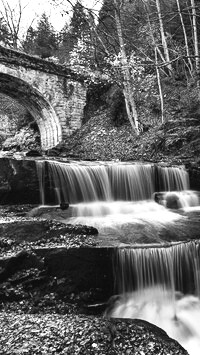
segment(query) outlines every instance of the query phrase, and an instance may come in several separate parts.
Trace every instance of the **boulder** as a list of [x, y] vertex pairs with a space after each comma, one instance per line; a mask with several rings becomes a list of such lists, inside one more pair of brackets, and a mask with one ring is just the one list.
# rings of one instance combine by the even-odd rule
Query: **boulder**
[[155, 202], [164, 206], [167, 208], [172, 209], [178, 209], [181, 207], [180, 198], [178, 194], [179, 193], [173, 192], [156, 192], [153, 197], [154, 197]]
[[170, 209], [179, 209], [181, 207], [180, 200], [177, 194], [175, 193], [167, 193], [166, 198], [166, 207]]
[[20, 204], [38, 204], [40, 200], [40, 196], [38, 178], [37, 174], [35, 161], [31, 160], [21, 160], [5, 158], [0, 158], [0, 197], [1, 205]]
[[71, 209], [69, 209], [69, 204], [67, 203], [63, 203], [59, 205], [49, 205], [43, 206], [43, 205], [35, 207], [27, 213], [27, 216], [32, 217], [39, 217], [47, 219], [65, 219], [71, 216]]
[[65, 278], [67, 283], [69, 283], [71, 288], [79, 292], [94, 289], [101, 289], [105, 299], [113, 294], [113, 279], [112, 256], [113, 251], [109, 248], [72, 248], [70, 249], [60, 248], [55, 250], [49, 250], [44, 259], [46, 269], [49, 275], [59, 278]]

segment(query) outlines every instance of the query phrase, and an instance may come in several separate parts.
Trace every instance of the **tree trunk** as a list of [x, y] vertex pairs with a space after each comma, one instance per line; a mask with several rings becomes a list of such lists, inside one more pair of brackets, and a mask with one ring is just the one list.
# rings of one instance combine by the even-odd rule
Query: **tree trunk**
[[[200, 65], [199, 54], [198, 39], [197, 28], [197, 24], [196, 17], [197, 17], [195, 4], [195, 0], [191, 0], [192, 16], [193, 35], [194, 37], [194, 48], [195, 56], [196, 70], [197, 76], [199, 75], [200, 71]], [[198, 84], [199, 82], [199, 77], [198, 79]]]
[[191, 73], [192, 76], [193, 68], [192, 62], [190, 58], [190, 57], [188, 41], [186, 30], [183, 19], [182, 13], [181, 12], [180, 3], [179, 1], [181, 0], [176, 0], [178, 11], [182, 27], [184, 37], [186, 52], [187, 56], [190, 69]]
[[[152, 28], [148, 12], [147, 10], [147, 17], [150, 33], [151, 35], [154, 48], [155, 64], [157, 78], [159, 93], [160, 100], [161, 114], [161, 122], [164, 123], [164, 102], [162, 90], [160, 75], [159, 64], [158, 58], [158, 54], [160, 54], [161, 55], [158, 47], [155, 40]], [[162, 56], [161, 57], [162, 59]]]
[[120, 17], [120, 11], [117, 0], [113, 0], [115, 7], [115, 18], [118, 36], [120, 46], [121, 58], [122, 69], [124, 82], [123, 81], [124, 91], [123, 89], [125, 100], [127, 113], [130, 123], [132, 127], [135, 131], [138, 136], [139, 134], [139, 124], [137, 111], [135, 101], [133, 94], [133, 89], [131, 85], [131, 75], [128, 67], [128, 63], [125, 48], [123, 37], [121, 24]]
[[159, 91], [160, 100], [161, 112], [161, 122], [164, 123], [164, 103], [162, 89], [161, 85], [160, 74], [158, 66], [158, 58], [157, 47], [155, 47], [155, 59], [156, 69], [157, 79]]
[[164, 52], [166, 63], [166, 65], [169, 71], [169, 74], [172, 75], [173, 71], [172, 64], [171, 66], [169, 52], [167, 43], [164, 31], [164, 27], [162, 17], [160, 4], [160, 0], [156, 0], [156, 4], [158, 16], [159, 20], [160, 30], [162, 44]]

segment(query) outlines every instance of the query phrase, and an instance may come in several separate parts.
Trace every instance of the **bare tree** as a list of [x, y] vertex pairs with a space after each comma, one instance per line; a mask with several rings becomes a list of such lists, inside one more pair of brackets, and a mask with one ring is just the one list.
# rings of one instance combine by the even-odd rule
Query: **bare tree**
[[117, 0], [113, 0], [115, 7], [115, 18], [117, 30], [118, 37], [120, 46], [121, 58], [121, 65], [122, 65], [124, 94], [126, 105], [127, 113], [130, 123], [132, 127], [135, 131], [138, 136], [139, 132], [139, 127], [138, 116], [135, 101], [133, 94], [133, 89], [131, 83], [131, 75], [129, 69], [127, 57], [125, 49], [121, 23], [120, 18], [120, 6], [122, 6], [122, 2], [119, 1], [119, 6]]
[[[130, 122], [132, 128], [138, 136], [139, 132], [139, 123], [136, 105], [133, 93], [134, 89], [131, 82], [131, 75], [128, 63], [123, 36], [122, 29], [120, 14], [120, 9], [123, 5], [124, 2], [120, 0], [112, 0], [114, 7], [114, 16], [113, 18], [116, 24], [117, 32], [118, 39], [119, 43], [121, 58], [121, 63], [123, 82], [122, 84], [126, 107], [127, 115]], [[97, 41], [102, 45], [103, 50], [108, 57], [110, 54], [109, 50], [104, 43], [96, 30], [91, 14], [91, 9], [84, 7], [88, 14], [88, 19], [90, 27], [93, 31], [93, 33], [96, 37]], [[65, 4], [66, 3], [70, 4], [74, 9], [74, 3], [70, 0], [66, 0]], [[107, 33], [105, 34], [108, 36], [111, 34]], [[57, 0], [53, 0], [55, 4]], [[98, 4], [102, 2], [97, 1]]]
[[192, 76], [193, 68], [192, 62], [190, 56], [188, 40], [185, 26], [183, 19], [183, 18], [180, 5], [180, 0], [176, 0], [177, 8], [178, 8], [178, 12], [180, 19], [183, 32], [185, 44], [185, 47], [188, 61], [190, 69], [190, 73]]
[[161, 122], [164, 123], [164, 102], [162, 88], [161, 81], [159, 64], [158, 55], [158, 53], [160, 57], [164, 64], [165, 61], [161, 52], [156, 42], [153, 31], [149, 15], [148, 7], [145, 1], [143, 1], [143, 4], [146, 11], [147, 17], [148, 27], [152, 41], [152, 42], [154, 49], [155, 66], [157, 79], [159, 94], [160, 99], [161, 117]]
[[192, 18], [193, 35], [194, 39], [194, 51], [195, 55], [196, 71], [197, 75], [199, 74], [200, 70], [200, 63], [199, 52], [198, 41], [197, 24], [197, 15], [196, 11], [195, 0], [191, 0]]
[[167, 66], [169, 70], [169, 74], [173, 75], [172, 74], [173, 70], [170, 60], [170, 58], [169, 51], [165, 34], [164, 29], [164, 27], [162, 15], [161, 11], [160, 0], [156, 0], [156, 6], [159, 20], [160, 30], [162, 44], [165, 57], [166, 62], [166, 66]]
[[161, 84], [160, 73], [158, 59], [158, 50], [156, 45], [154, 50], [155, 56], [155, 60], [156, 72], [158, 85], [160, 101], [161, 113], [161, 122], [164, 123], [164, 104], [162, 88]]
[[1, 0], [1, 8], [0, 13], [6, 24], [9, 30], [12, 46], [16, 49], [18, 48], [20, 40], [20, 31], [21, 27], [23, 10], [25, 9], [27, 5], [26, 5], [22, 7], [22, 5], [21, 0], [18, 0], [18, 2], [16, 6], [12, 7], [11, 6], [7, 0]]

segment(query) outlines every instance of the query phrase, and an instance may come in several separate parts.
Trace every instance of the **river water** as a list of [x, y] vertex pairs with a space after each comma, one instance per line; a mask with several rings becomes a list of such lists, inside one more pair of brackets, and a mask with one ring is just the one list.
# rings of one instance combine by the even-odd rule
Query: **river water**
[[[183, 167], [164, 167], [151, 164], [108, 163], [100, 162], [96, 163], [76, 162], [68, 164], [62, 162], [50, 161], [46, 162], [40, 161], [37, 165], [41, 196], [41, 204], [45, 204], [47, 199], [45, 192], [45, 178], [48, 174], [56, 205], [63, 201], [69, 202], [72, 212], [71, 217], [67, 219], [67, 223], [92, 225], [98, 229], [101, 236], [110, 240], [118, 234], [120, 242], [119, 246], [116, 250], [113, 266], [115, 271], [115, 291], [119, 296], [117, 300], [108, 311], [109, 315], [113, 317], [138, 318], [147, 320], [166, 330], [169, 336], [178, 340], [188, 351], [190, 355], [196, 355], [200, 353], [200, 330], [199, 326], [200, 314], [200, 268], [199, 241], [193, 241], [185, 242], [172, 240], [164, 241], [160, 238], [161, 230], [170, 230], [173, 225], [175, 236], [177, 225], [189, 216], [166, 208], [167, 195], [178, 200], [179, 211], [199, 210], [199, 198], [198, 194], [189, 190], [189, 176]], [[164, 198], [161, 204], [156, 203], [153, 198], [155, 193], [164, 191]], [[129, 244], [128, 248], [124, 248], [124, 244]], [[190, 231], [187, 232], [189, 238]]]

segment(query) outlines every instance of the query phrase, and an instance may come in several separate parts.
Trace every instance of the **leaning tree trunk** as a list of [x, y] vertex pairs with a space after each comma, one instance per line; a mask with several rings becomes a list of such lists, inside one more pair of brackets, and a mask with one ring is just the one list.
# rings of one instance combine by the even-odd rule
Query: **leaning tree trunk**
[[160, 4], [160, 0], [156, 0], [156, 4], [158, 16], [159, 20], [160, 30], [162, 44], [165, 57], [166, 63], [166, 67], [168, 68], [170, 76], [171, 74], [172, 76], [173, 70], [172, 66], [170, 62], [170, 58], [169, 51], [166, 39], [164, 31], [164, 25], [163, 23], [161, 9]]
[[121, 58], [122, 69], [123, 77], [123, 85], [124, 89], [123, 90], [125, 99], [127, 114], [131, 125], [138, 136], [139, 134], [139, 124], [138, 117], [135, 100], [133, 94], [133, 89], [131, 83], [131, 75], [128, 67], [128, 63], [125, 48], [120, 18], [118, 5], [117, 0], [113, 0], [115, 7], [115, 18], [118, 37], [120, 46]]
[[161, 114], [161, 122], [164, 123], [164, 103], [162, 89], [160, 77], [160, 73], [158, 63], [158, 56], [157, 49], [156, 45], [154, 51], [155, 57], [155, 61], [156, 69], [157, 79], [159, 91], [160, 100]]

